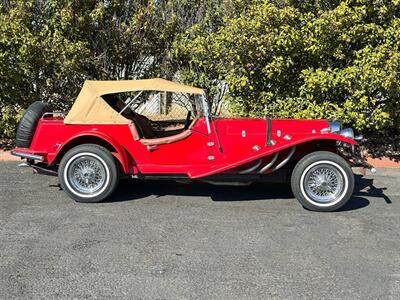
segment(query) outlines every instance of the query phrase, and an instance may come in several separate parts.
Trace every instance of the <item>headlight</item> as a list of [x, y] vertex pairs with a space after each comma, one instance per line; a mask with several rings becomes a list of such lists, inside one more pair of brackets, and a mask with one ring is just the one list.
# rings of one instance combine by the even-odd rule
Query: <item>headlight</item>
[[332, 121], [330, 122], [329, 123], [329, 128], [330, 128], [332, 133], [336, 133], [340, 132], [341, 128], [341, 126], [340, 122], [336, 121]]
[[341, 131], [340, 129], [339, 134], [347, 138], [355, 139], [354, 138], [354, 132], [352, 128], [347, 128], [342, 130]]

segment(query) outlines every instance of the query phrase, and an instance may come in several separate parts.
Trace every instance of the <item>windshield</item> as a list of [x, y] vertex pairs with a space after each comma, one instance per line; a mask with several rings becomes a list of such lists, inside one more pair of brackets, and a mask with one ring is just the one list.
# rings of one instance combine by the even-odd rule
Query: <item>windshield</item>
[[179, 93], [159, 92], [141, 92], [133, 94], [131, 93], [109, 94], [101, 97], [117, 112], [123, 115], [127, 113], [132, 112], [145, 115], [152, 119], [158, 120], [161, 119], [180, 119], [185, 118], [188, 112], [191, 112], [192, 116], [201, 117], [207, 115], [207, 107], [204, 107], [203, 95]]

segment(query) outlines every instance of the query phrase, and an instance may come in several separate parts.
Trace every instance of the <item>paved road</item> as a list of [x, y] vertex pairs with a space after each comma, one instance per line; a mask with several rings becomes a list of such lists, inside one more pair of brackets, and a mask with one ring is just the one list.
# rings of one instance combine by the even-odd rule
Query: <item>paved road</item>
[[0, 298], [114, 298], [118, 297], [152, 299], [265, 299], [269, 298], [304, 299], [339, 298], [356, 299], [400, 299], [400, 171], [378, 176], [357, 179], [358, 189], [351, 202], [343, 211], [334, 213], [314, 213], [301, 208], [285, 185], [259, 185], [247, 187], [218, 187], [206, 185], [186, 185], [171, 183], [145, 183], [124, 180], [111, 202], [96, 204], [76, 204], [57, 188], [57, 178], [34, 175], [28, 170], [17, 170], [14, 163], [0, 163]]

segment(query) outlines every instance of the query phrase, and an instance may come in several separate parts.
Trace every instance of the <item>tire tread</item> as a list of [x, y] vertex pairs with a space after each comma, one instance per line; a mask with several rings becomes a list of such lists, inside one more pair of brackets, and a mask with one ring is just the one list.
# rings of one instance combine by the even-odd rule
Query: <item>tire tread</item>
[[18, 126], [16, 136], [16, 143], [17, 147], [24, 148], [28, 148], [31, 143], [38, 123], [43, 114], [49, 111], [49, 106], [45, 103], [40, 101], [36, 101], [29, 106], [21, 120]]

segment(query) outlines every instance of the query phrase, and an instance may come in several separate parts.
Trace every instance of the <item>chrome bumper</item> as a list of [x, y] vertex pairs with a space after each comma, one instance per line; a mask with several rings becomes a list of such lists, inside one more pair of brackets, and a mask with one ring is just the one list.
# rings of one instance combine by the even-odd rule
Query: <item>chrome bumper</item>
[[22, 152], [14, 151], [15, 150], [11, 151], [11, 155], [15, 156], [32, 160], [41, 161], [43, 161], [43, 156], [37, 155]]

